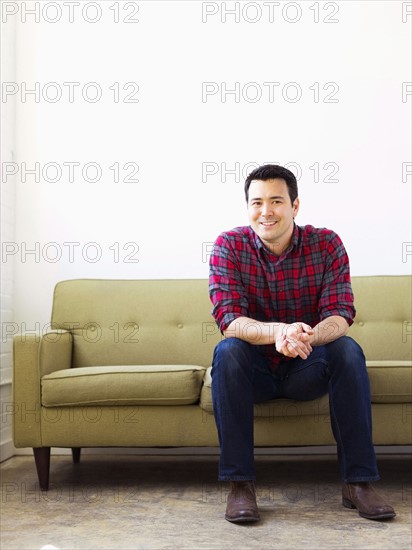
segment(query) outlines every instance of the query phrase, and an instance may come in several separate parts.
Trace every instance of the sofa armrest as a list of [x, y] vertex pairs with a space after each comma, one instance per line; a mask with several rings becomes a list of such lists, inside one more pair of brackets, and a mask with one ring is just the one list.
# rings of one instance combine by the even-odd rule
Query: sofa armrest
[[54, 330], [46, 333], [42, 336], [31, 334], [27, 335], [23, 334], [15, 335], [13, 341], [13, 406], [14, 446], [19, 447], [41, 447], [41, 382], [41, 377], [48, 373], [66, 368], [70, 368], [72, 355], [72, 336], [70, 332], [62, 330]]
[[39, 349], [39, 367], [40, 377], [53, 372], [71, 368], [73, 339], [71, 332], [64, 330], [49, 330], [41, 339]]

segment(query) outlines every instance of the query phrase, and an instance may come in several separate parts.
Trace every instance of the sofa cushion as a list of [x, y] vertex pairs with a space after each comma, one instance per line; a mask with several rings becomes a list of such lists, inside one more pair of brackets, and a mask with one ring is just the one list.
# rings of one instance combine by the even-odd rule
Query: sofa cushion
[[[372, 403], [412, 403], [412, 382], [411, 369], [412, 365], [410, 361], [367, 361], [367, 366], [370, 382]], [[328, 394], [319, 399], [312, 401], [298, 401], [282, 399], [277, 399], [254, 405], [254, 416], [259, 417], [309, 415], [316, 415], [328, 414]], [[213, 413], [211, 386], [211, 367], [206, 372], [201, 394], [200, 407], [209, 413]]]
[[221, 340], [221, 334], [211, 314], [211, 304], [208, 293], [208, 279], [135, 280], [103, 279], [77, 279], [61, 281], [55, 285], [51, 329], [68, 329], [74, 336], [72, 367], [150, 364], [175, 364], [209, 366], [214, 346]]
[[372, 403], [412, 403], [412, 361], [390, 360], [388, 361], [367, 361], [368, 372], [370, 381]]
[[117, 366], [102, 366], [84, 367], [65, 369], [43, 376], [41, 380], [42, 398], [42, 403], [44, 407], [95, 405], [183, 405], [195, 403], [199, 398], [203, 378], [206, 368], [192, 365], [131, 365]]

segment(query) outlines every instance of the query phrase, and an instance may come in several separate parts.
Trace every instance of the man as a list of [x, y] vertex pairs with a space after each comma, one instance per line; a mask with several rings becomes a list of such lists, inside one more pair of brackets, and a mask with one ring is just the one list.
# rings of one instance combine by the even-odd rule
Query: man
[[281, 397], [299, 400], [313, 400], [329, 392], [331, 423], [337, 444], [338, 456], [343, 483], [342, 500], [344, 506], [357, 509], [360, 515], [368, 519], [392, 518], [396, 513], [373, 489], [370, 483], [379, 479], [371, 433], [371, 414], [369, 382], [363, 352], [357, 343], [345, 335], [355, 316], [347, 255], [340, 238], [332, 230], [296, 225], [294, 221], [300, 207], [296, 179], [292, 172], [278, 165], [264, 165], [254, 170], [246, 179], [245, 192], [250, 225], [222, 233], [216, 240], [210, 260], [210, 297], [213, 304], [213, 315], [225, 338], [215, 348], [212, 372], [212, 390], [213, 404], [221, 451], [219, 467], [219, 480], [231, 483], [225, 518], [232, 522], [259, 521], [255, 490], [253, 423], [253, 404]]

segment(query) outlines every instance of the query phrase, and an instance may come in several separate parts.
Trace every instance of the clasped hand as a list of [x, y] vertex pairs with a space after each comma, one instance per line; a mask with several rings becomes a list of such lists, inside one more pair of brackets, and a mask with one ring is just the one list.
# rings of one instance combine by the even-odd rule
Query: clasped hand
[[313, 328], [306, 324], [301, 322], [289, 324], [284, 325], [281, 333], [276, 340], [276, 350], [285, 356], [294, 358], [298, 356], [305, 360], [313, 350], [311, 344], [313, 341], [314, 332]]

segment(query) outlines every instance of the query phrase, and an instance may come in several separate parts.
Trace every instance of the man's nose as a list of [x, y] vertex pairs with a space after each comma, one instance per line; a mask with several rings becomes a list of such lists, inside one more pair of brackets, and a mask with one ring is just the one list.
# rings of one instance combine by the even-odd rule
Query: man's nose
[[262, 207], [262, 215], [266, 217], [272, 215], [273, 213], [272, 205], [270, 204], [263, 204]]

